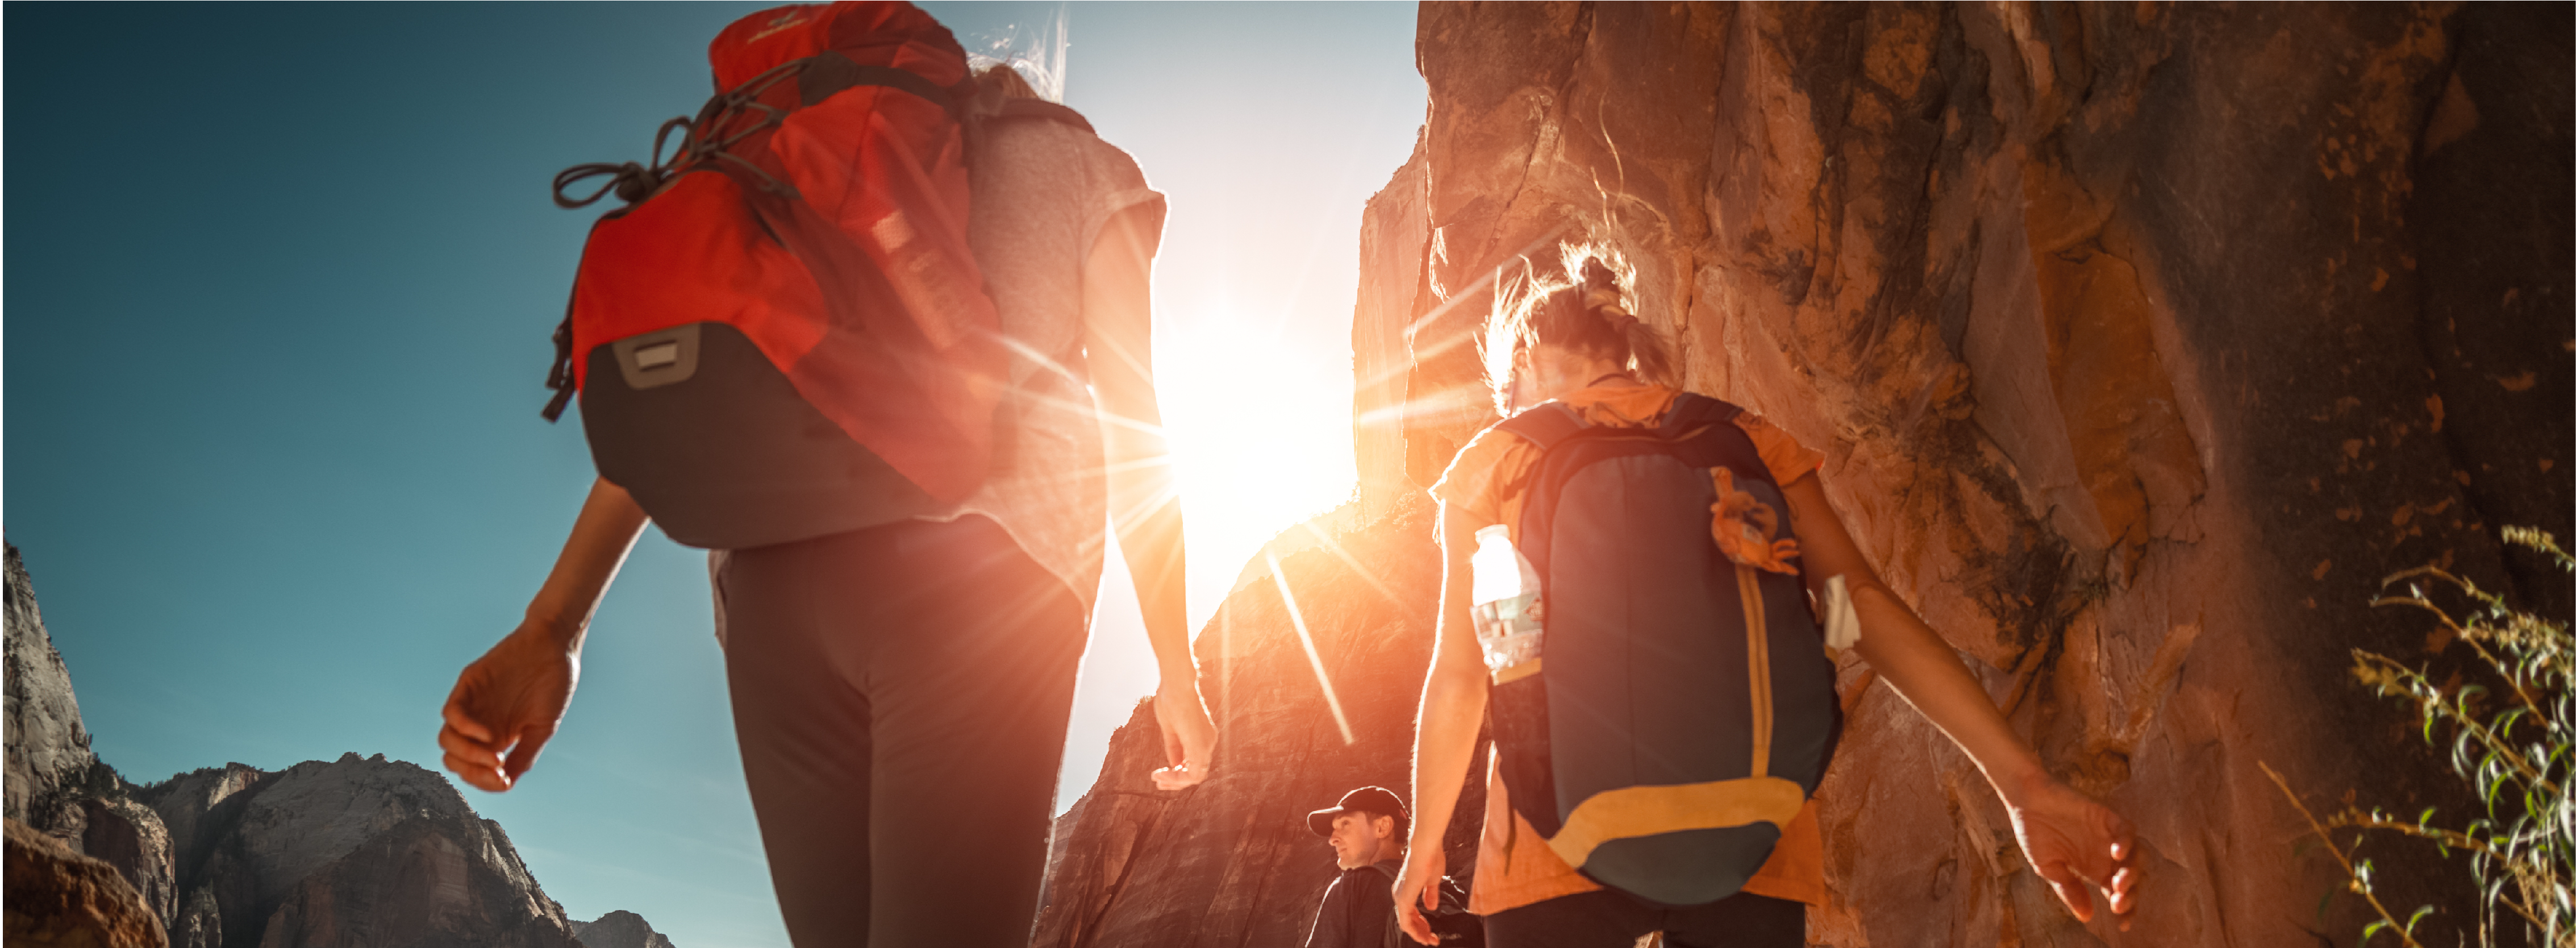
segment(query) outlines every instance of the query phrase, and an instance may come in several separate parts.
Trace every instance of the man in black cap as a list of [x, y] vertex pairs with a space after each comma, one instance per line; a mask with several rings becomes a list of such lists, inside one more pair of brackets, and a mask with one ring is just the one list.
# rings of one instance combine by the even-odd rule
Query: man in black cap
[[1370, 786], [1349, 791], [1335, 807], [1311, 812], [1306, 820], [1310, 829], [1330, 842], [1342, 872], [1326, 890], [1304, 948], [1378, 948], [1411, 944], [1396, 929], [1391, 889], [1402, 862], [1409, 817], [1399, 796], [1385, 788]]

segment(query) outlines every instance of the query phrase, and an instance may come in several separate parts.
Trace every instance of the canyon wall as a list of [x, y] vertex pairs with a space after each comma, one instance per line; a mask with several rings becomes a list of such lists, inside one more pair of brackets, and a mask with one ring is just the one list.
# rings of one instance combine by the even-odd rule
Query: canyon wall
[[[2153, 893], [2133, 932], [2080, 931], [2021, 862], [1999, 808], [1972, 766], [1856, 662], [1844, 669], [1850, 740], [1823, 792], [1833, 898], [1811, 927], [1828, 944], [2281, 944], [2350, 936], [2353, 915], [2313, 908], [2337, 879], [2321, 853], [2292, 857], [2298, 819], [2256, 766], [2267, 761], [2319, 803], [2458, 804], [2402, 715], [2347, 682], [2350, 647], [2443, 663], [2420, 620], [2367, 606], [2382, 575], [2438, 561], [2559, 615], [2570, 607], [2566, 577], [2499, 549], [2496, 528], [2523, 523], [2572, 534], [2569, 10], [2485, 5], [1425, 5], [1417, 45], [1432, 104], [1420, 152], [1372, 207], [1367, 232], [1423, 247], [1419, 268], [1371, 268], [1362, 306], [1409, 313], [1410, 336], [1355, 325], [1354, 348], [1409, 366], [1402, 404], [1358, 404], [1364, 485], [1425, 485], [1454, 446], [1490, 420], [1471, 341], [1495, 272], [1564, 238], [1601, 241], [1633, 263], [1640, 313], [1680, 341], [1690, 387], [1747, 405], [1827, 454], [1826, 488], [1881, 573], [1960, 649], [2054, 771], [2137, 822]], [[2436, 897], [2402, 880], [2398, 902]]]
[[[2305, 826], [2259, 767], [2279, 769], [2310, 803], [2475, 812], [2400, 710], [2349, 683], [2349, 649], [2363, 647], [2441, 669], [2463, 659], [2417, 617], [2367, 605], [2387, 573], [2437, 562], [2559, 617], [2576, 601], [2564, 576], [2497, 543], [2506, 524], [2576, 535], [2576, 319], [2571, 319], [2571, 21], [2566, 5], [1755, 4], [1425, 4], [1416, 49], [1432, 102], [1418, 149], [1366, 211], [1354, 332], [1357, 521], [1388, 558], [1354, 571], [1312, 552], [1283, 561], [1305, 604], [1332, 603], [1336, 623], [1311, 630], [1324, 664], [1365, 670], [1341, 687], [1389, 696], [1351, 745], [1339, 742], [1272, 590], [1247, 584], [1225, 606], [1238, 664], [1262, 641], [1261, 665], [1207, 666], [1234, 690], [1219, 777], [1184, 795], [1155, 794], [1144, 780], [1158, 745], [1146, 711], [1118, 737], [1101, 784], [1062, 823], [1041, 946], [1296, 944], [1329, 871], [1290, 819], [1360, 780], [1402, 788], [1404, 719], [1427, 652], [1427, 602], [1379, 604], [1381, 585], [1418, 598], [1436, 581], [1425, 517], [1403, 511], [1492, 413], [1474, 343], [1497, 277], [1571, 239], [1607, 244], [1631, 264], [1639, 314], [1678, 340], [1690, 388], [1744, 404], [1826, 454], [1826, 489], [1880, 574], [1953, 643], [2053, 771], [2136, 822], [2147, 883], [2131, 930], [2076, 924], [2023, 862], [2000, 807], [1972, 765], [1854, 657], [1841, 670], [1851, 728], [1822, 797], [1831, 902], [1811, 912], [1811, 939], [1839, 946], [2352, 944], [2363, 920], [2322, 850], [2294, 847]], [[2390, 904], [2442, 906], [2444, 927], [2469, 918], [2464, 867], [2395, 846], [2377, 851]]]

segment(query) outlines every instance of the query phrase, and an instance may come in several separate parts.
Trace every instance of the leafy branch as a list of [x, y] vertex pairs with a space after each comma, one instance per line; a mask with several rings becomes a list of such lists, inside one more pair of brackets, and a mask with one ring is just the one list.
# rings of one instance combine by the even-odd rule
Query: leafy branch
[[[2434, 910], [2426, 905], [2401, 923], [2372, 890], [2371, 862], [2334, 843], [2330, 829], [2388, 832], [2433, 842], [2445, 857], [2465, 853], [2482, 902], [2478, 923], [2481, 944], [2494, 945], [2498, 907], [2509, 911], [2551, 948], [2576, 948], [2576, 797], [2569, 793], [2571, 770], [2576, 764], [2576, 648], [2567, 624], [2511, 608], [2501, 597], [2441, 568], [2426, 565], [2389, 576], [2382, 587], [2403, 585], [2402, 592], [2374, 598], [2372, 605], [2415, 608], [2430, 613], [2450, 640], [2468, 645], [2492, 684], [2436, 682], [2428, 670], [2355, 648], [2353, 676], [2379, 694], [2412, 704], [2428, 745], [2449, 736], [2451, 768], [2479, 797], [2486, 815], [2458, 829], [2434, 825], [2430, 808], [2412, 822], [2351, 808], [2323, 822], [2305, 807], [2276, 772], [2263, 768], [2310, 824], [2380, 918], [2365, 929], [2363, 942], [2391, 930], [2410, 948], [2419, 948], [2415, 925]], [[2576, 561], [2548, 534], [2531, 528], [2506, 528], [2505, 541], [2542, 553], [2564, 572], [2576, 573]], [[2465, 617], [2435, 602], [2426, 587], [2446, 588], [2466, 599]]]

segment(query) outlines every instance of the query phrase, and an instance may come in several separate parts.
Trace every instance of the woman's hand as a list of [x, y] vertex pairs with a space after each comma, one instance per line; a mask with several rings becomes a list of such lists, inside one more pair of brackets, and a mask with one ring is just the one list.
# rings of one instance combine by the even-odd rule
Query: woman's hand
[[1211, 755], [1217, 736], [1215, 727], [1206, 711], [1194, 680], [1176, 684], [1168, 683], [1158, 689], [1154, 702], [1156, 718], [1163, 736], [1168, 764], [1152, 773], [1157, 789], [1169, 791], [1184, 789], [1204, 781], [1208, 775]]
[[2018, 799], [2005, 800], [2014, 831], [2026, 857], [2036, 872], [2048, 882], [2078, 920], [2090, 923], [2094, 914], [2089, 888], [2102, 891], [2114, 916], [2125, 916], [2136, 907], [2131, 891], [2140, 878], [2134, 862], [2134, 831], [2128, 822], [2112, 810], [2053, 778], [2041, 777]]
[[1440, 884], [1446, 870], [1445, 854], [1437, 837], [1426, 840], [1418, 840], [1409, 848], [1406, 862], [1393, 887], [1393, 898], [1400, 929], [1413, 940], [1424, 945], [1438, 945], [1438, 939], [1424, 913], [1439, 910]]
[[437, 738], [444, 752], [443, 765], [469, 784], [490, 792], [507, 791], [532, 764], [559, 726], [580, 674], [576, 648], [567, 648], [563, 638], [530, 624], [524, 624], [463, 670], [443, 709], [444, 724]]

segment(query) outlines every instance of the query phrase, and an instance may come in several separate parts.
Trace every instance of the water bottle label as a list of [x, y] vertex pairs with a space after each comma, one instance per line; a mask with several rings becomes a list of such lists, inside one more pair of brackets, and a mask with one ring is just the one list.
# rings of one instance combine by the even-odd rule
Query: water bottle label
[[1499, 682], [1512, 669], [1535, 662], [1540, 656], [1541, 626], [1536, 594], [1523, 594], [1472, 606], [1471, 613], [1475, 622], [1479, 644], [1489, 673]]

